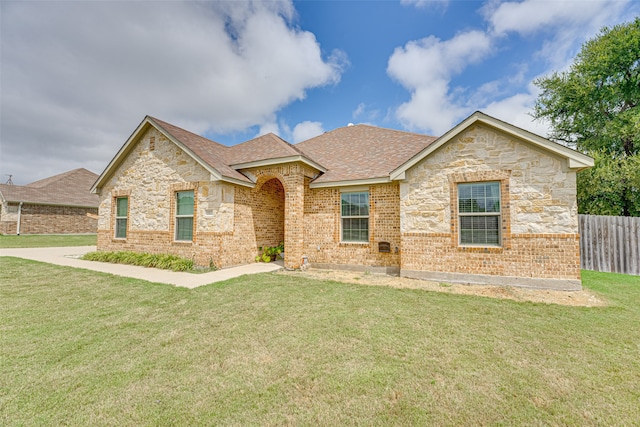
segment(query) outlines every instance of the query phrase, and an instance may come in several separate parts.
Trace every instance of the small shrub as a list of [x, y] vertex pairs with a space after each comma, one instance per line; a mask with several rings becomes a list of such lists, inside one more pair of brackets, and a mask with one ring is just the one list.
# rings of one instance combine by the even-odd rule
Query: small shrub
[[278, 255], [284, 252], [284, 244], [282, 241], [278, 246], [272, 247], [260, 247], [258, 248], [261, 254], [255, 257], [255, 262], [263, 262], [267, 263], [276, 260]]
[[81, 258], [84, 260], [133, 265], [145, 267], [166, 269], [174, 271], [190, 271], [194, 269], [194, 264], [193, 260], [182, 258], [174, 255], [166, 254], [159, 254], [141, 253], [121, 251], [115, 252], [91, 252], [86, 254]]

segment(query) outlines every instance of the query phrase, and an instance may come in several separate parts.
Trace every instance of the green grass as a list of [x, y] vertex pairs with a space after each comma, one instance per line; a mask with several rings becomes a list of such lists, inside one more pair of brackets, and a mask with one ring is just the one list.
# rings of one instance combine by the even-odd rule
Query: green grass
[[190, 290], [7, 257], [0, 260], [0, 425], [90, 425], [95, 426], [192, 425], [634, 425], [640, 418], [640, 277], [584, 272], [584, 284], [610, 301], [609, 307], [585, 308], [517, 302], [470, 296], [310, 280], [275, 274], [247, 276]]
[[95, 246], [97, 241], [97, 234], [82, 234], [80, 235], [0, 235], [0, 248], [22, 248], [45, 247], [89, 246]]

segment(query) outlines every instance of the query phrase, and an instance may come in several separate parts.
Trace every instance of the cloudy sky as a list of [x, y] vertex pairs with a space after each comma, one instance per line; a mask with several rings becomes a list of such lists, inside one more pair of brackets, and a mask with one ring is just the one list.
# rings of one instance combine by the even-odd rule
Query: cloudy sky
[[439, 136], [477, 109], [545, 136], [546, 124], [532, 121], [528, 114], [537, 95], [533, 79], [568, 67], [583, 42], [595, 36], [602, 27], [628, 22], [640, 14], [640, 3], [629, 0], [471, 1], [448, 0], [219, 2], [173, 1], [0, 1], [0, 180], [5, 183], [11, 173], [15, 184], [23, 184], [82, 166], [99, 174], [145, 116], [150, 114], [229, 146], [271, 131], [293, 143], [350, 123], [364, 123]]

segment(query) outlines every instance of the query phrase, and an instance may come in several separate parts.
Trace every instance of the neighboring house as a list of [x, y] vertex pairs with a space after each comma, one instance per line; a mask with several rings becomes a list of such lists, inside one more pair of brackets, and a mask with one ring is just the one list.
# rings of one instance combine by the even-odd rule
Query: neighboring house
[[408, 277], [451, 282], [504, 284], [562, 289], [580, 289], [578, 218], [576, 202], [576, 172], [593, 165], [593, 159], [572, 150], [477, 111], [440, 138], [364, 125], [348, 125], [292, 146], [271, 133], [229, 148], [152, 117], [145, 117], [92, 187], [100, 196], [98, 232], [98, 250], [126, 250], [173, 253], [196, 260], [196, 264], [224, 267], [253, 262], [260, 248], [285, 243], [285, 268], [299, 268], [305, 260], [315, 267], [354, 269], [393, 273]]
[[99, 198], [89, 191], [99, 175], [84, 169], [80, 168], [28, 184], [24, 186], [0, 184], [0, 234], [56, 234], [97, 233], [97, 224]]

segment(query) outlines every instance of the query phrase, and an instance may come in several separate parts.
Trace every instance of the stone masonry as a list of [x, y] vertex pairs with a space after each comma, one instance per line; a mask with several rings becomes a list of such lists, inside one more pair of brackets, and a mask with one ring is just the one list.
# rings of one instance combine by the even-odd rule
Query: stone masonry
[[[116, 251], [123, 250], [157, 253], [170, 253], [195, 260], [197, 264], [225, 267], [253, 262], [261, 247], [275, 246], [284, 241], [286, 249], [286, 265], [290, 268], [299, 268], [302, 259], [304, 187], [305, 177], [314, 176], [318, 172], [298, 163], [250, 169], [246, 171], [257, 177], [256, 187], [252, 188], [215, 181], [205, 169], [157, 130], [152, 128], [143, 135], [130, 154], [101, 191], [98, 228], [98, 246], [100, 250]], [[196, 195], [193, 240], [189, 242], [174, 241], [175, 223], [175, 191], [193, 190]], [[115, 199], [119, 197], [128, 197], [129, 207], [126, 239], [115, 239]]]
[[[241, 171], [254, 185], [221, 181], [152, 125], [137, 138], [131, 149], [101, 186], [98, 226], [98, 250], [170, 253], [193, 259], [198, 265], [223, 267], [251, 263], [264, 247], [285, 243], [285, 268], [301, 268], [304, 259], [316, 267], [356, 269], [400, 274], [408, 277], [455, 282], [508, 284], [576, 290], [580, 285], [578, 219], [576, 201], [576, 171], [568, 168], [568, 160], [484, 124], [478, 123], [471, 126], [404, 172], [404, 180], [380, 184], [311, 188], [310, 183], [321, 173], [307, 162], [292, 160], [286, 163], [250, 162]], [[488, 181], [499, 183], [501, 196], [500, 246], [459, 245], [458, 202], [458, 184]], [[369, 241], [361, 243], [341, 242], [341, 192], [367, 191], [369, 195]], [[194, 190], [193, 241], [175, 241], [176, 191]], [[126, 238], [115, 238], [116, 200], [119, 196], [128, 198]], [[390, 250], [381, 252], [380, 243], [389, 244]]]
[[[402, 271], [405, 276], [467, 281], [473, 281], [473, 275], [483, 275], [559, 279], [578, 287], [580, 278], [578, 220], [576, 201], [576, 173], [568, 169], [564, 161], [483, 125], [475, 125], [406, 172], [406, 181], [400, 185], [400, 218], [402, 234]], [[501, 182], [502, 206], [502, 245], [498, 247], [471, 247], [458, 245], [457, 212], [457, 183], [495, 181]]]

